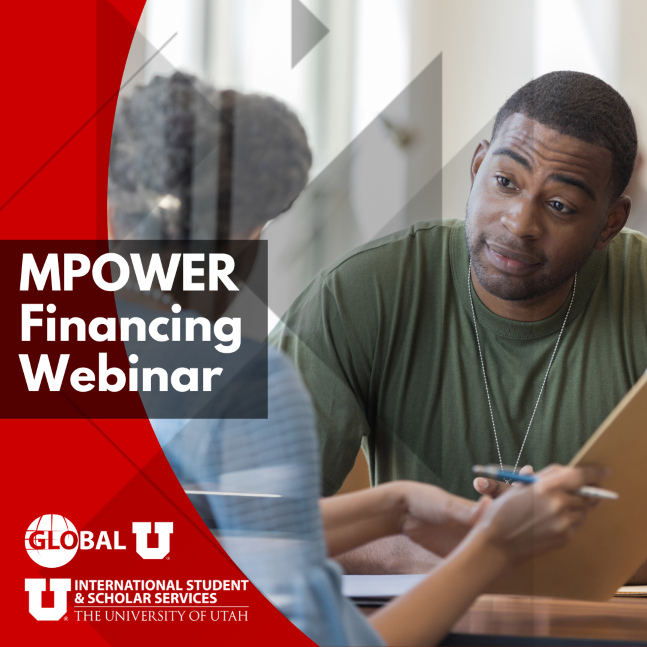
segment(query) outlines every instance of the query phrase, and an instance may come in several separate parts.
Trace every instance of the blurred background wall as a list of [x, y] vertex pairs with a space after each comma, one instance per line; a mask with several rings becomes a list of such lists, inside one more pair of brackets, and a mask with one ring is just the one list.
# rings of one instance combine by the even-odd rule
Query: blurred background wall
[[[315, 156], [310, 184], [291, 211], [267, 226], [264, 235], [270, 242], [270, 329], [317, 272], [354, 247], [423, 218], [462, 218], [469, 191], [469, 162], [479, 140], [489, 137], [495, 113], [509, 95], [530, 79], [551, 70], [570, 69], [595, 74], [619, 90], [632, 105], [640, 133], [647, 133], [647, 3], [643, 0], [300, 0], [330, 32], [293, 68], [292, 63], [292, 13], [294, 0], [147, 0], [124, 76], [125, 80], [153, 56], [134, 84], [180, 68], [219, 87], [274, 95], [288, 103], [303, 121]], [[630, 186], [635, 203], [629, 226], [647, 228], [646, 176], [642, 166]], [[351, 488], [367, 483], [361, 460]]]

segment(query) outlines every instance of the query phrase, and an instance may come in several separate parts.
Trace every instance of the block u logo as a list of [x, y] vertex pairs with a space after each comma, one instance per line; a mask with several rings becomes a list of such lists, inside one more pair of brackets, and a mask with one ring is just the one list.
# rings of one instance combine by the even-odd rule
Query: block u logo
[[133, 532], [136, 536], [136, 552], [144, 559], [163, 559], [170, 551], [170, 536], [173, 531], [173, 522], [155, 522], [155, 531], [158, 535], [159, 540], [158, 547], [154, 548], [148, 547], [148, 536], [151, 531], [151, 522], [133, 522]]
[[50, 591], [54, 592], [54, 607], [43, 608], [42, 603], [42, 594], [46, 589], [47, 579], [34, 578], [36, 579], [25, 579], [25, 590], [29, 592], [29, 612], [36, 620], [43, 621], [56, 621], [61, 619], [67, 612], [67, 594], [71, 589], [71, 579], [50, 579]]

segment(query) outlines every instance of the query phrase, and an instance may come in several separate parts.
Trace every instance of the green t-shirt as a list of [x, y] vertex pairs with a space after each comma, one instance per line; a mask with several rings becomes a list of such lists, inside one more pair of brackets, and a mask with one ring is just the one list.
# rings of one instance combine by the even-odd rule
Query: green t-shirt
[[[323, 491], [326, 496], [336, 492], [351, 469], [361, 444], [367, 456], [373, 484], [400, 478], [433, 483], [459, 495], [475, 498], [470, 467], [474, 464], [499, 463], [470, 308], [468, 289], [468, 258], [463, 221], [423, 222], [358, 248], [318, 274], [294, 303], [270, 337], [270, 342], [286, 351], [300, 369], [315, 402], [322, 456]], [[647, 239], [639, 233], [622, 231], [604, 251], [595, 251], [579, 273], [574, 303], [519, 463], [540, 469], [553, 462], [567, 463], [647, 368]], [[571, 296], [553, 316], [537, 322], [519, 322], [499, 317], [486, 308], [471, 287], [503, 464], [515, 465]]]

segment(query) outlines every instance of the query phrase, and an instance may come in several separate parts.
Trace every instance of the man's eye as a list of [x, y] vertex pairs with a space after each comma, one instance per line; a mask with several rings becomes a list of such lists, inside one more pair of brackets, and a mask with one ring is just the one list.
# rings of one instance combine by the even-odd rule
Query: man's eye
[[503, 176], [496, 176], [497, 181], [499, 185], [505, 188], [517, 188], [514, 184], [510, 179]]
[[573, 213], [573, 211], [568, 207], [562, 203], [558, 201], [549, 201], [548, 204], [555, 210], [561, 213]]

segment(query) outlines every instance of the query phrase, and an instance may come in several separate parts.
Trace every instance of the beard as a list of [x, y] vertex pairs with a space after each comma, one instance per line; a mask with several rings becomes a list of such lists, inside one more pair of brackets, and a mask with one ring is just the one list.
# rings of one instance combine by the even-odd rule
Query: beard
[[[530, 246], [523, 246], [520, 242], [504, 235], [495, 237], [488, 236], [482, 231], [477, 230], [470, 215], [469, 204], [466, 210], [465, 230], [466, 242], [471, 262], [480, 284], [487, 292], [498, 298], [509, 301], [525, 301], [548, 294], [566, 283], [580, 270], [592, 254], [594, 241], [578, 255], [558, 261], [546, 257]], [[528, 254], [540, 259], [538, 271], [529, 276], [517, 276], [503, 273], [492, 267], [486, 256], [486, 238], [491, 242], [522, 253]]]

